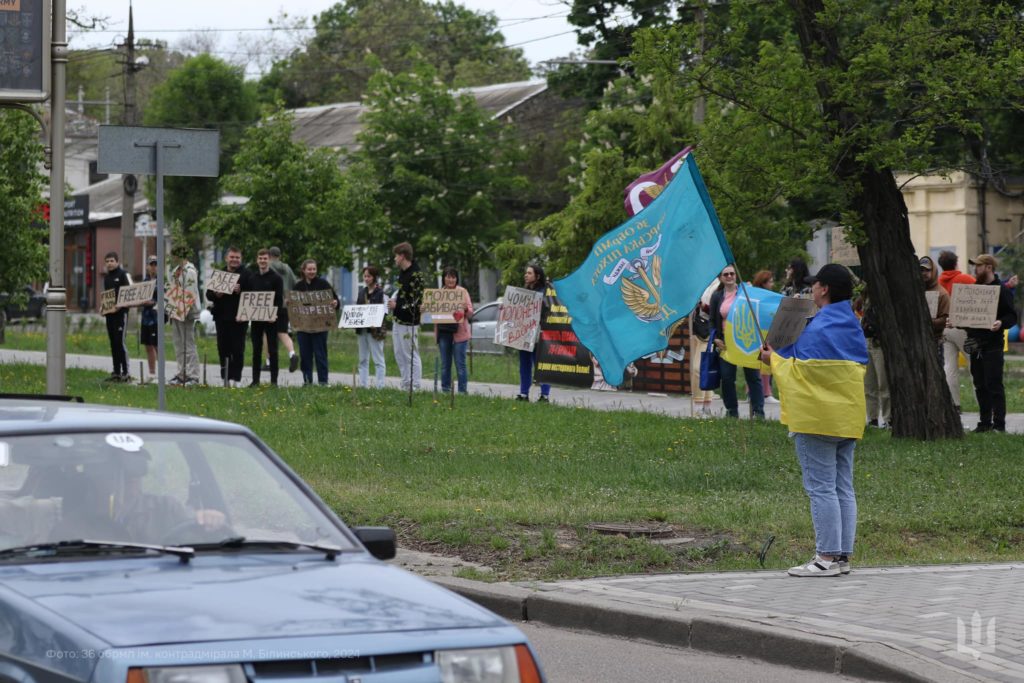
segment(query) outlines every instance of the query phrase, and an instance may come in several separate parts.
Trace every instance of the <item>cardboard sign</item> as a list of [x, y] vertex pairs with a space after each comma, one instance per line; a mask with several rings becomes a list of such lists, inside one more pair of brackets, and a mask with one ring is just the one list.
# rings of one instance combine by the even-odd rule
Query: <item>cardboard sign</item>
[[127, 286], [122, 286], [118, 292], [117, 303], [118, 308], [141, 306], [152, 302], [154, 298], [156, 280], [149, 280]]
[[208, 283], [208, 289], [216, 293], [229, 294], [234, 294], [234, 288], [238, 283], [240, 279], [240, 273], [232, 273], [227, 271], [213, 270]]
[[969, 328], [990, 329], [997, 318], [998, 300], [1001, 286], [995, 285], [970, 285], [957, 283], [953, 285], [949, 319], [953, 327]]
[[173, 285], [166, 291], [166, 303], [167, 313], [170, 319], [180, 321], [186, 321], [189, 314], [193, 309], [196, 302], [194, 294], [186, 288], [181, 287], [177, 285]]
[[278, 310], [274, 303], [274, 291], [253, 291], [251, 292], [241, 292], [240, 301], [236, 320], [240, 322], [251, 321], [271, 322], [277, 320]]
[[926, 291], [925, 293], [926, 301], [928, 308], [930, 318], [934, 318], [938, 316], [939, 292], [935, 291]]
[[339, 328], [377, 328], [383, 325], [384, 318], [387, 312], [387, 306], [384, 304], [368, 304], [364, 305], [350, 305], [343, 308], [341, 319], [338, 325]]
[[831, 229], [830, 239], [831, 243], [829, 262], [835, 263], [849, 267], [860, 265], [859, 254], [856, 246], [849, 243], [845, 238], [845, 228], [838, 226]]
[[100, 315], [106, 315], [115, 312], [117, 309], [117, 291], [113, 289], [101, 291], [100, 306]]
[[572, 319], [563, 303], [558, 299], [554, 287], [548, 286], [546, 293], [549, 299], [550, 307], [548, 314], [540, 321], [540, 336], [537, 343], [537, 360], [534, 378], [541, 383], [585, 387], [591, 387], [594, 383], [594, 367], [591, 354], [579, 340], [571, 325]]
[[457, 322], [453, 314], [457, 311], [464, 311], [465, 300], [461, 289], [446, 289], [425, 289], [421, 306], [421, 313], [429, 313], [433, 323], [452, 323]]
[[791, 297], [787, 297], [780, 301], [767, 335], [767, 343], [773, 348], [778, 349], [796, 342], [806, 326], [809, 317], [813, 317], [818, 312], [813, 300]]
[[332, 305], [335, 301], [332, 290], [324, 290], [302, 291], [291, 290], [288, 294], [287, 308], [291, 325], [296, 331], [308, 333], [326, 332], [334, 328], [336, 321], [336, 308]]
[[543, 292], [513, 287], [508, 287], [500, 304], [494, 339], [495, 344], [526, 351], [532, 351], [537, 340], [543, 299]]

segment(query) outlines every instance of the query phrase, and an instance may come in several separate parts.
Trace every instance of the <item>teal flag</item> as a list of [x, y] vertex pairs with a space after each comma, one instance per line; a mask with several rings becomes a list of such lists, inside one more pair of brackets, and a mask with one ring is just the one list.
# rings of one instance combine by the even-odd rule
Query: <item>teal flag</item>
[[556, 290], [572, 318], [572, 327], [580, 341], [595, 355], [609, 384], [620, 384], [627, 365], [637, 358], [666, 348], [671, 326], [691, 311], [708, 285], [726, 265], [734, 260], [695, 161], [692, 152], [671, 181], [645, 209], [599, 239], [582, 265], [570, 275], [554, 282]]

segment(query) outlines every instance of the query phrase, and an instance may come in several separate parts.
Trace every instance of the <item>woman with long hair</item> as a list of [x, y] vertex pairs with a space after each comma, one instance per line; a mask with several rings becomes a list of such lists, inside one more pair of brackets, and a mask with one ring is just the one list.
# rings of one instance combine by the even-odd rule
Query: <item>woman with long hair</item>
[[460, 294], [462, 309], [454, 312], [455, 322], [435, 324], [435, 337], [439, 348], [441, 369], [441, 383], [442, 391], [447, 392], [451, 390], [451, 368], [453, 360], [456, 368], [458, 392], [464, 395], [468, 390], [468, 375], [466, 362], [467, 345], [471, 335], [468, 319], [473, 313], [471, 298], [467, 290], [459, 285], [459, 273], [454, 267], [448, 267], [443, 270], [442, 277], [443, 288], [455, 290]]
[[[737, 285], [737, 272], [734, 265], [727, 265], [719, 274], [720, 286], [712, 295], [710, 305], [713, 327], [716, 331], [715, 345], [720, 353], [726, 349], [724, 330], [724, 324], [737, 296], [742, 296]], [[737, 367], [722, 357], [720, 361], [721, 393], [727, 417], [738, 417], [738, 400], [736, 390]], [[749, 393], [752, 412], [754, 417], [764, 418], [764, 397], [758, 369], [744, 367], [743, 372]]]
[[[383, 388], [386, 370], [385, 365], [384, 342], [386, 334], [384, 327], [378, 328], [355, 328], [358, 340], [358, 356], [359, 386], [365, 388], [369, 386], [369, 364], [372, 357], [375, 374], [375, 388]], [[376, 304], [385, 304], [385, 297], [383, 291], [379, 285], [379, 271], [377, 267], [372, 265], [366, 265], [362, 271], [364, 287], [359, 288], [356, 301], [357, 305]]]
[[[519, 351], [520, 391], [515, 400], [528, 401], [530, 388], [533, 382], [533, 369], [536, 364], [536, 346], [533, 351]], [[540, 265], [533, 263], [526, 267], [524, 275], [524, 288], [545, 293], [547, 282], [545, 272]], [[538, 402], [549, 402], [550, 390], [550, 384], [540, 384], [541, 392]]]
[[809, 269], [805, 261], [799, 258], [794, 258], [790, 262], [786, 269], [784, 283], [781, 293], [785, 296], [791, 296], [805, 298], [809, 298], [811, 291], [811, 287], [805, 282], [809, 275]]

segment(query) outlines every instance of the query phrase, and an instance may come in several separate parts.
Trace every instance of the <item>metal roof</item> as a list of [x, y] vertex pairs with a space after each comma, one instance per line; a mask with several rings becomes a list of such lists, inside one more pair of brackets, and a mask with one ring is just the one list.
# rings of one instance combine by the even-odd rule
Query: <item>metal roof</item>
[[[294, 129], [293, 138], [314, 147], [329, 147], [335, 149], [344, 149], [350, 152], [358, 150], [360, 146], [355, 137], [362, 128], [361, 117], [366, 108], [361, 102], [346, 102], [291, 110], [294, 117]], [[523, 103], [548, 89], [545, 81], [523, 81], [461, 89], [457, 92], [471, 94], [476, 100], [477, 104], [497, 118], [510, 112]]]

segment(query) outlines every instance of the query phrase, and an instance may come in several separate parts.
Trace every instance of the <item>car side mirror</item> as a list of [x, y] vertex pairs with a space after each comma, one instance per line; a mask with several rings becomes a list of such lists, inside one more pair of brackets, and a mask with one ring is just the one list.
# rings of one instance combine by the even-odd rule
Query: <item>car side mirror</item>
[[387, 527], [354, 527], [352, 530], [357, 538], [374, 557], [381, 560], [389, 560], [394, 558], [396, 554], [396, 540], [394, 531]]

